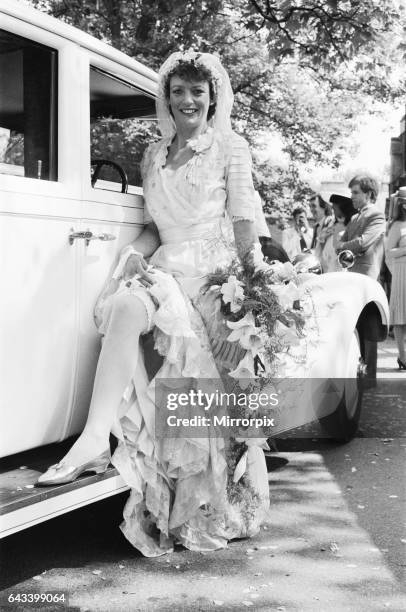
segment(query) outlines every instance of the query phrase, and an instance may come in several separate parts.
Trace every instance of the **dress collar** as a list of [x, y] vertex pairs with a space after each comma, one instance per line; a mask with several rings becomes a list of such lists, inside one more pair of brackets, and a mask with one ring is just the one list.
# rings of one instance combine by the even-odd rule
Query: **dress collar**
[[[189, 140], [188, 143], [189, 147], [198, 155], [210, 148], [213, 143], [214, 137], [214, 131], [212, 127], [208, 127], [206, 131], [202, 133], [195, 138]], [[156, 164], [159, 168], [165, 166], [169, 148], [175, 136], [170, 136], [162, 139], [161, 144], [155, 159]]]
[[189, 146], [194, 152], [199, 154], [210, 147], [213, 143], [213, 139], [214, 131], [212, 127], [208, 127], [206, 131], [202, 133], [195, 138], [188, 141]]

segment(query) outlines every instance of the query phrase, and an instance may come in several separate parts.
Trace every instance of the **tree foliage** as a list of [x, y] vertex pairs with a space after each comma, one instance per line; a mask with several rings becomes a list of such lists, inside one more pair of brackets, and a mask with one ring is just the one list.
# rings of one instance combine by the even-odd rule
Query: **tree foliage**
[[[262, 196], [270, 204], [283, 209], [290, 193], [293, 198], [297, 189], [304, 195], [298, 176], [297, 165], [309, 162], [337, 166], [347, 146], [347, 139], [358, 123], [359, 115], [378, 101], [395, 101], [406, 93], [405, 50], [406, 17], [402, 2], [395, 0], [274, 0], [31, 0], [33, 5], [86, 31], [156, 69], [173, 50], [192, 48], [220, 53], [223, 62], [229, 71], [235, 94], [233, 121], [237, 130], [248, 138], [254, 150], [267, 132], [276, 131], [282, 136], [285, 150], [290, 159], [289, 168], [275, 168], [256, 160], [256, 180]], [[125, 142], [129, 147], [138, 134], [127, 130]], [[139, 138], [147, 139], [145, 129]]]

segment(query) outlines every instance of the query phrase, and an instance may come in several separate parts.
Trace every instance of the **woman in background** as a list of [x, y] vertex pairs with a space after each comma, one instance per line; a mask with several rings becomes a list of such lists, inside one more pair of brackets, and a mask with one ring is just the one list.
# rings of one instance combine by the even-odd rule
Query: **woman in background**
[[331, 204], [323, 199], [318, 193], [310, 199], [310, 207], [315, 223], [313, 230], [313, 236], [311, 246], [311, 248], [320, 261], [322, 260], [323, 252], [326, 240], [330, 234], [330, 228], [332, 228], [334, 222], [333, 211]]
[[341, 236], [345, 228], [348, 224], [352, 216], [357, 212], [352, 202], [351, 198], [337, 194], [333, 194], [330, 198], [330, 202], [333, 207], [335, 220], [333, 225], [324, 230], [324, 234], [326, 238], [324, 246], [321, 255], [321, 261], [323, 272], [329, 272], [340, 271], [341, 268], [337, 260], [336, 247]]
[[399, 370], [406, 370], [406, 352], [405, 347], [406, 325], [406, 187], [400, 188], [394, 211], [393, 220], [389, 230], [385, 251], [387, 264], [392, 274], [392, 281], [390, 301], [390, 319], [393, 326], [394, 334], [398, 349], [398, 356], [397, 361]]

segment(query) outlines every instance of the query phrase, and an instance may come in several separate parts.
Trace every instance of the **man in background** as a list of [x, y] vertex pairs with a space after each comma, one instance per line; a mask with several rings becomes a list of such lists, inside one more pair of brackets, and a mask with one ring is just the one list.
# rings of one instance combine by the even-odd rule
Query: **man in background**
[[[355, 256], [355, 262], [350, 271], [367, 275], [377, 281], [379, 275], [384, 253], [385, 218], [383, 213], [379, 211], [375, 204], [379, 190], [378, 182], [369, 175], [360, 175], [354, 177], [350, 182], [351, 196], [354, 206], [357, 210], [347, 226], [336, 249], [337, 253], [346, 250], [352, 251]], [[376, 386], [377, 350], [377, 329], [372, 320], [375, 315], [373, 308], [367, 314], [362, 325], [358, 329], [360, 337], [361, 353], [367, 367], [368, 386]]]
[[379, 189], [377, 181], [373, 178], [368, 176], [356, 176], [350, 181], [351, 197], [357, 212], [351, 219], [344, 232], [337, 246], [336, 251], [338, 253], [344, 250], [351, 250], [355, 256], [355, 263], [351, 271], [367, 275], [377, 280], [380, 272], [384, 251], [385, 218], [383, 213], [379, 211], [375, 204]]
[[290, 259], [293, 260], [295, 256], [304, 251], [309, 250], [312, 242], [312, 232], [310, 228], [305, 209], [299, 206], [294, 209], [292, 215], [293, 221], [293, 225], [282, 233], [282, 244]]

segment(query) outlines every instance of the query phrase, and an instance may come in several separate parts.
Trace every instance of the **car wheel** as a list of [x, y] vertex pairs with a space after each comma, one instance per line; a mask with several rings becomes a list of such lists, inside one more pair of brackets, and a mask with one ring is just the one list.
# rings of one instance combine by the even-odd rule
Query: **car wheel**
[[363, 391], [363, 382], [365, 375], [365, 366], [361, 357], [358, 333], [354, 331], [351, 341], [347, 361], [347, 368], [346, 377], [343, 381], [343, 393], [339, 404], [337, 408], [332, 414], [320, 419], [320, 424], [325, 433], [330, 437], [341, 443], [349, 442], [355, 435], [357, 431], [362, 407]]

